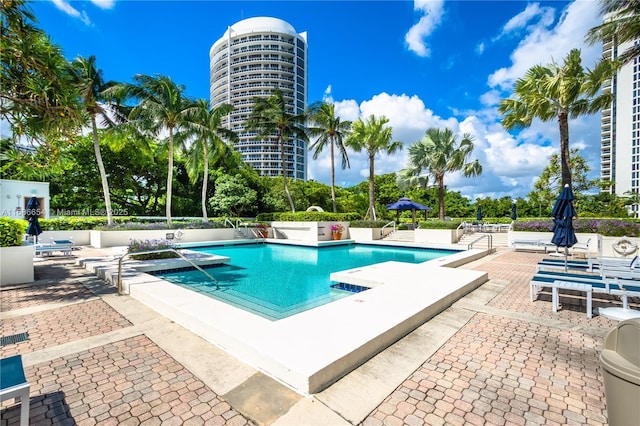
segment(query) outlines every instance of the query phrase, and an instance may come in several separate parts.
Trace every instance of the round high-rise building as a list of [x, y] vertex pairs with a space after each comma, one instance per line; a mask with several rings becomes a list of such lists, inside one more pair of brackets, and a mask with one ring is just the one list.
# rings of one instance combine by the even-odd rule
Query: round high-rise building
[[[255, 17], [243, 20], [229, 27], [222, 37], [213, 44], [210, 50], [210, 101], [213, 108], [226, 102], [234, 107], [234, 111], [223, 120], [223, 125], [239, 134], [239, 141], [234, 144], [234, 148], [241, 153], [243, 161], [250, 164], [263, 176], [282, 176], [280, 147], [275, 136], [264, 140], [257, 140], [255, 132], [244, 131], [244, 124], [252, 109], [254, 97], [268, 97], [276, 87], [283, 93], [288, 114], [302, 114], [307, 106], [307, 32], [297, 33], [292, 25], [280, 19], [268, 17]], [[296, 179], [306, 180], [307, 170], [307, 148], [304, 141], [291, 139], [285, 142], [285, 154], [286, 176]]]

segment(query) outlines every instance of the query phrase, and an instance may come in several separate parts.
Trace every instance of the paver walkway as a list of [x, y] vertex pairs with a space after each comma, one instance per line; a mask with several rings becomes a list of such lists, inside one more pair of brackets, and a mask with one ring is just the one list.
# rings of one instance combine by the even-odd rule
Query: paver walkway
[[[544, 294], [534, 303], [529, 302], [529, 280], [543, 254], [503, 251], [464, 267], [488, 271], [490, 281], [408, 336], [326, 390], [314, 396], [301, 396], [231, 357], [181, 327], [161, 317], [131, 298], [113, 295], [114, 289], [75, 265], [75, 258], [54, 257], [35, 264], [36, 282], [0, 290], [0, 336], [29, 332], [28, 340], [0, 347], [0, 357], [22, 353], [27, 379], [31, 384], [31, 425], [155, 425], [223, 425], [263, 424], [336, 425], [340, 424], [385, 425], [491, 424], [502, 425], [543, 424], [607, 424], [602, 370], [598, 358], [606, 335], [617, 323], [604, 317], [586, 318], [583, 299], [575, 296], [562, 297], [563, 309], [553, 314], [549, 294]], [[19, 424], [19, 407], [7, 400], [0, 407], [0, 426]], [[442, 324], [458, 324], [450, 336], [430, 349], [427, 336]], [[375, 371], [380, 387], [358, 385], [363, 371]], [[396, 379], [405, 354], [418, 359], [418, 364]], [[345, 406], [343, 395], [363, 400], [364, 414]], [[612, 300], [596, 299], [593, 306], [611, 306]], [[92, 249], [82, 248], [75, 257], [92, 256]], [[638, 308], [637, 300], [632, 300], [632, 307]]]

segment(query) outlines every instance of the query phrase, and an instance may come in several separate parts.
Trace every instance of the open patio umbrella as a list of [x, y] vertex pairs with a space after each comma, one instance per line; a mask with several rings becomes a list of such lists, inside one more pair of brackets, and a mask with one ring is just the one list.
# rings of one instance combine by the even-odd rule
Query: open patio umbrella
[[27, 230], [27, 234], [34, 236], [35, 243], [37, 243], [38, 236], [43, 232], [39, 223], [40, 207], [40, 203], [36, 197], [33, 195], [27, 204], [25, 214], [25, 218], [29, 223]]
[[551, 242], [558, 247], [564, 247], [565, 251], [565, 271], [567, 271], [568, 248], [576, 244], [577, 240], [573, 226], [573, 219], [577, 214], [573, 205], [574, 195], [569, 185], [565, 185], [554, 206], [552, 212], [554, 219], [553, 236]]
[[511, 212], [511, 218], [514, 222], [517, 218], [517, 207], [515, 201], [512, 205]]
[[432, 210], [432, 208], [412, 201], [412, 200], [406, 197], [402, 197], [397, 201], [386, 206], [387, 210], [396, 210], [398, 215], [401, 211], [412, 210], [413, 223], [415, 229], [416, 217], [416, 210], [427, 211]]

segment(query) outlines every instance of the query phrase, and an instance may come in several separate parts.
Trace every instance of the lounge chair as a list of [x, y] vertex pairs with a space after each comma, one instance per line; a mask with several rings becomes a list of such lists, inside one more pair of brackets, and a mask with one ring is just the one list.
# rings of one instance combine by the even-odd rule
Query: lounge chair
[[559, 290], [564, 289], [585, 292], [587, 297], [587, 317], [591, 318], [592, 314], [591, 305], [592, 292], [621, 296], [622, 300], [623, 308], [628, 308], [628, 296], [640, 297], [640, 270], [636, 271], [622, 271], [615, 269], [606, 269], [599, 275], [593, 275], [566, 273], [551, 271], [538, 271], [532, 278], [530, 282], [530, 300], [533, 302], [540, 290], [544, 287], [548, 287], [552, 289], [552, 309], [556, 313], [559, 303]]
[[[599, 272], [602, 266], [608, 269], [618, 269], [622, 271], [632, 268], [640, 268], [640, 263], [637, 256], [632, 259], [626, 258], [604, 257], [590, 257], [585, 260], [568, 259], [566, 262], [567, 269], [588, 272]], [[546, 258], [537, 263], [536, 271], [545, 270], [565, 270], [565, 260], [558, 258]]]
[[515, 249], [521, 248], [526, 249], [538, 249], [543, 248], [546, 254], [549, 247], [556, 248], [556, 246], [549, 241], [537, 240], [511, 240], [511, 246]]
[[20, 417], [20, 426], [29, 426], [30, 390], [30, 385], [26, 380], [21, 355], [16, 355], [6, 358], [0, 359], [0, 402], [14, 398], [20, 401], [21, 406]]
[[47, 244], [34, 244], [35, 255], [43, 254], [47, 254], [58, 251], [63, 253], [63, 255], [67, 256], [71, 256], [75, 244], [74, 244], [73, 240], [69, 239], [60, 240], [51, 238], [52, 242]]
[[590, 237], [586, 242], [587, 243], [582, 243], [578, 242], [571, 247], [571, 252], [574, 257], [577, 253], [581, 253], [585, 258], [590, 251], [590, 247], [589, 245], [591, 241]]

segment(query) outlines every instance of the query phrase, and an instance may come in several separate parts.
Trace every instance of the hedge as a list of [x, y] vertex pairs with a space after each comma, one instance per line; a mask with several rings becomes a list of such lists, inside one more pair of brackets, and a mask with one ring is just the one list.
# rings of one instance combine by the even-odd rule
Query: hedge
[[0, 247], [5, 247], [18, 246], [22, 245], [22, 241], [28, 225], [27, 220], [18, 219], [14, 219], [6, 217], [0, 217]]

